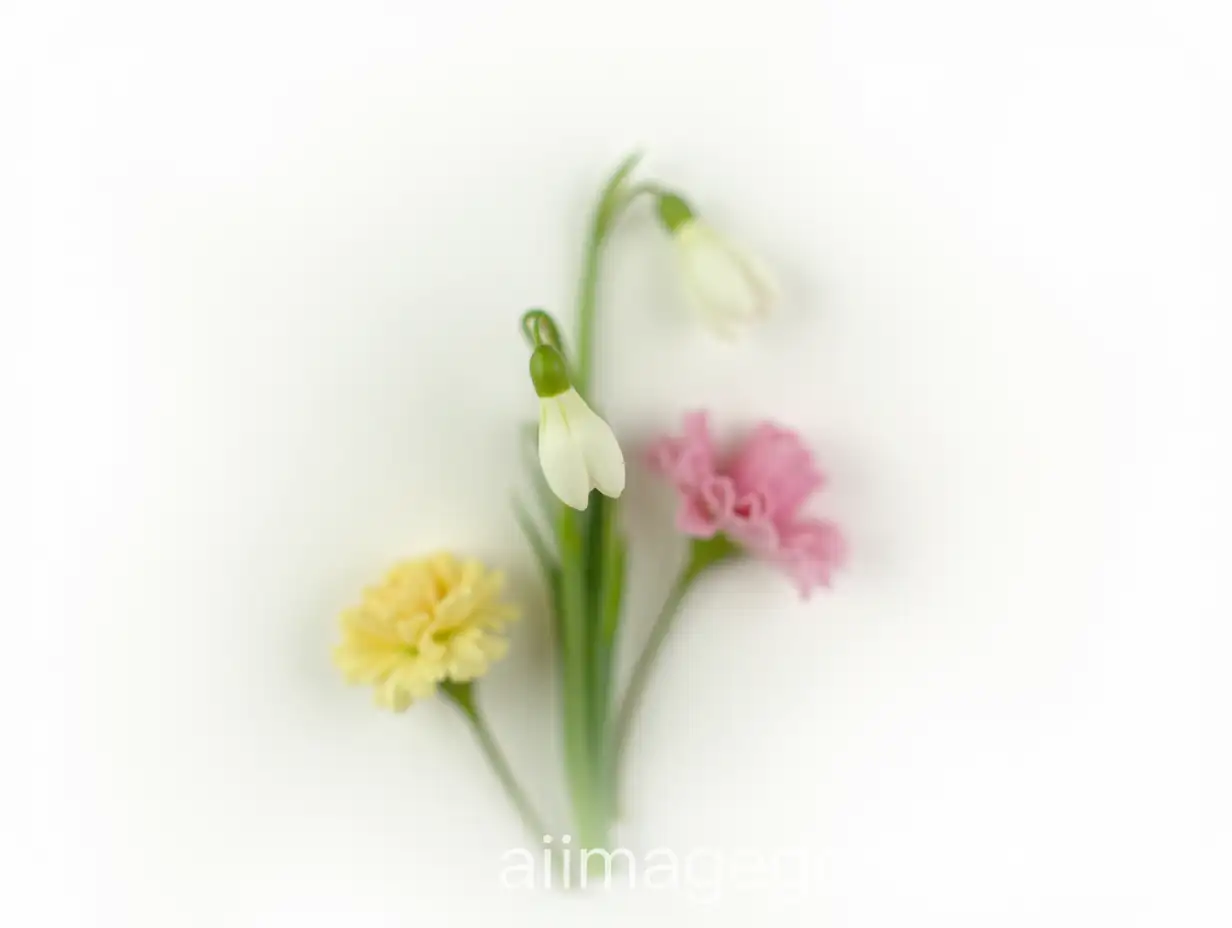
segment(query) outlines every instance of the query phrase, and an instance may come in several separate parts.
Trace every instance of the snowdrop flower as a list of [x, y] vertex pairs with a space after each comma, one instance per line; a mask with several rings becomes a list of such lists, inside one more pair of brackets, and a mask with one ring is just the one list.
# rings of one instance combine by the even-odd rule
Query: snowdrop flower
[[778, 299], [778, 288], [768, 271], [758, 259], [741, 251], [696, 217], [687, 203], [676, 194], [664, 193], [658, 197], [658, 216], [672, 236], [687, 297], [704, 322], [721, 337], [732, 339], [744, 328], [765, 318]]
[[541, 467], [548, 486], [559, 499], [574, 509], [586, 510], [592, 487], [612, 498], [620, 497], [625, 485], [625, 463], [621, 449], [609, 425], [591, 409], [570, 383], [564, 359], [554, 347], [541, 343], [533, 350], [530, 361], [530, 371], [540, 402], [538, 449]]

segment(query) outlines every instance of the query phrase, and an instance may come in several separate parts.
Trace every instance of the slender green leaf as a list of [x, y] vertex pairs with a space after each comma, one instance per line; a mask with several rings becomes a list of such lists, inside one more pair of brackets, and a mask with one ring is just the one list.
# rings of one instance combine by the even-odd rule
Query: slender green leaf
[[515, 517], [547, 581], [553, 582], [559, 570], [556, 557], [532, 517], [518, 498], [514, 497], [512, 501]]

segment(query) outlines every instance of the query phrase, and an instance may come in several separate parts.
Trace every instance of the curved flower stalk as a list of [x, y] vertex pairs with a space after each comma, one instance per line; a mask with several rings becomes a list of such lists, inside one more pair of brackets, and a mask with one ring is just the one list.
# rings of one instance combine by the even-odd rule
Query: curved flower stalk
[[378, 583], [366, 589], [359, 603], [342, 613], [342, 642], [334, 648], [333, 660], [349, 682], [373, 686], [377, 705], [399, 712], [440, 692], [463, 712], [488, 760], [529, 831], [539, 836], [546, 833], [541, 820], [511, 771], [475, 701], [474, 682], [508, 651], [504, 627], [519, 616], [517, 608], [499, 598], [504, 577], [474, 560], [463, 561], [445, 551], [427, 557], [401, 561]]
[[845, 540], [835, 523], [807, 516], [801, 510], [810, 496], [824, 486], [825, 479], [807, 446], [795, 432], [769, 422], [760, 422], [726, 458], [718, 455], [705, 411], [686, 414], [682, 434], [664, 436], [652, 444], [646, 458], [651, 469], [672, 484], [678, 494], [677, 528], [692, 539], [688, 558], [659, 615], [626, 689], [616, 730], [616, 751], [619, 756], [655, 662], [686, 594], [696, 579], [712, 565], [745, 555], [753, 555], [784, 570], [804, 599], [817, 587], [829, 585], [833, 572], [843, 564], [847, 555]]
[[542, 567], [551, 596], [560, 657], [565, 761], [577, 835], [583, 847], [606, 848], [612, 815], [611, 684], [621, 615], [627, 546], [619, 525], [619, 496], [624, 486], [624, 460], [612, 432], [601, 417], [591, 388], [602, 255], [614, 227], [632, 201], [658, 188], [629, 183], [641, 156], [634, 154], [623, 160], [601, 190], [594, 209], [584, 251], [576, 311], [575, 354], [567, 354], [555, 320], [542, 310], [531, 310], [522, 317], [522, 329], [532, 347], [532, 377], [540, 403], [538, 458], [547, 486], [567, 507], [547, 510], [555, 542], [551, 545], [523, 511], [518, 518]]
[[618, 525], [618, 499], [625, 485], [624, 458], [610, 428], [596, 412], [591, 389], [601, 257], [615, 223], [640, 191], [627, 182], [640, 157], [633, 154], [620, 165], [599, 194], [585, 248], [576, 317], [576, 355], [568, 357], [556, 322], [543, 310], [531, 310], [522, 317], [522, 329], [532, 347], [531, 375], [540, 403], [538, 458], [547, 487], [567, 506], [546, 513], [552, 524], [555, 545], [549, 543], [523, 513], [518, 517], [541, 564], [550, 591], [560, 658], [565, 764], [579, 846], [597, 849], [606, 848], [612, 815], [610, 731], [611, 679], [623, 591], [626, 543]]
[[703, 322], [716, 334], [731, 341], [745, 329], [766, 319], [779, 298], [779, 289], [769, 271], [759, 259], [739, 249], [704, 222], [698, 220], [685, 200], [676, 194], [663, 192], [658, 197], [658, 216], [671, 235], [686, 297]]

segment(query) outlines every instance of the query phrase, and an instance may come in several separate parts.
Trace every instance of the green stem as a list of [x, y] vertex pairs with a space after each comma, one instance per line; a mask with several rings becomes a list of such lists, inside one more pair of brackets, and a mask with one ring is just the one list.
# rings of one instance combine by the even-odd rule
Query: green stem
[[645, 194], [658, 197], [672, 195], [672, 191], [652, 181], [647, 181], [639, 183], [628, 189], [628, 194], [627, 198], [630, 202], [637, 197]]
[[508, 798], [518, 812], [527, 830], [538, 840], [550, 833], [518, 781], [475, 702], [472, 683], [447, 682], [441, 684], [441, 692], [459, 708], [469, 723], [482, 751], [501, 784]]
[[[709, 539], [693, 539], [687, 560], [666, 598], [633, 670], [622, 700], [614, 734], [611, 762], [613, 781], [617, 778], [629, 734], [655, 664], [687, 594], [697, 577], [709, 567], [739, 555], [741, 549], [721, 533]], [[613, 783], [612, 791], [617, 792]]]
[[634, 153], [626, 158], [617, 168], [602, 191], [593, 216], [584, 259], [577, 306], [577, 355], [572, 384], [587, 401], [591, 401], [590, 391], [593, 365], [593, 350], [601, 252], [606, 238], [624, 208], [637, 193], [644, 192], [645, 184], [630, 192], [625, 189], [625, 182], [640, 160], [640, 153]]
[[[623, 574], [623, 546], [616, 523], [617, 503], [611, 500], [593, 498], [587, 513], [564, 512], [558, 524], [558, 545], [561, 561], [561, 623], [566, 763], [577, 828], [589, 847], [604, 847], [610, 820], [609, 729], [611, 664]], [[572, 371], [572, 386], [595, 407], [592, 391], [594, 348], [602, 252], [611, 231], [633, 196], [625, 183], [641, 157], [633, 153], [620, 164], [604, 186], [595, 207], [584, 253], [577, 303], [577, 342]]]
[[601, 247], [605, 232], [597, 215], [584, 260], [579, 296], [578, 309], [577, 361], [574, 372], [574, 386], [584, 398], [589, 398], [592, 367], [593, 346]]
[[561, 569], [561, 594], [559, 603], [563, 678], [562, 682], [563, 700], [565, 764], [578, 834], [587, 847], [602, 847], [604, 827], [597, 807], [596, 768], [590, 733], [592, 695], [589, 684], [590, 642], [592, 633], [588, 621], [586, 561], [582, 532], [585, 514], [563, 507], [557, 524]]
[[618, 504], [613, 500], [604, 500], [592, 538], [596, 539], [593, 556], [599, 560], [598, 581], [595, 586], [592, 619], [595, 627], [592, 645], [592, 749], [594, 753], [598, 795], [606, 828], [615, 810], [611, 788], [613, 784], [611, 743], [612, 683], [624, 583], [626, 544], [617, 527]]
[[613, 753], [618, 762], [622, 756], [632, 723], [644, 695], [651, 672], [687, 592], [699, 573], [688, 565], [680, 574], [668, 594], [653, 625], [651, 633], [634, 667], [622, 701], [615, 732]]

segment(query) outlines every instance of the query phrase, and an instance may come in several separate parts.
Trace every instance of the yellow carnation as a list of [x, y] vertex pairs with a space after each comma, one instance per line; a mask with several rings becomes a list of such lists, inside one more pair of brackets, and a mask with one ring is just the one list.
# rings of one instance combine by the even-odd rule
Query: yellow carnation
[[502, 633], [506, 623], [519, 617], [517, 608], [498, 599], [504, 577], [474, 560], [461, 561], [447, 552], [405, 561], [394, 566], [380, 584], [365, 590], [361, 603], [342, 614], [343, 642], [334, 649], [334, 662], [350, 682], [374, 685], [377, 704], [401, 712], [416, 700], [433, 695], [441, 681], [467, 682], [484, 674], [507, 650], [508, 643]]

